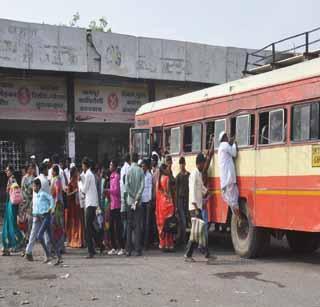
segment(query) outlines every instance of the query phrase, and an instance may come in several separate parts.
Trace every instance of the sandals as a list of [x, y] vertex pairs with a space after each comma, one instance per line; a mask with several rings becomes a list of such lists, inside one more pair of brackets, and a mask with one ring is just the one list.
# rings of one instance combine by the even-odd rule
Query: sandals
[[55, 261], [54, 265], [57, 266], [63, 263], [63, 260], [60, 258], [58, 258], [56, 262]]

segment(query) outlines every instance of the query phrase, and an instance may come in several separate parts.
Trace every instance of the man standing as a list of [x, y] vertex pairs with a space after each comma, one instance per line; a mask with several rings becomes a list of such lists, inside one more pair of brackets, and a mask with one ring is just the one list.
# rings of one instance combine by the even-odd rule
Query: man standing
[[158, 231], [156, 223], [156, 186], [160, 175], [159, 164], [159, 155], [157, 154], [153, 154], [151, 158], [151, 162], [152, 170], [151, 168], [152, 180], [152, 199], [151, 204], [152, 202], [151, 212], [151, 216], [150, 225], [152, 237], [151, 238], [152, 243], [156, 246], [159, 246], [159, 240]]
[[149, 245], [150, 229], [151, 216], [152, 210], [152, 206], [151, 202], [152, 198], [152, 176], [149, 170], [149, 161], [145, 160], [143, 160], [142, 165], [142, 169], [144, 173], [145, 179], [145, 184], [142, 196], [143, 221], [143, 237], [144, 249], [147, 249]]
[[138, 257], [142, 255], [142, 234], [143, 212], [141, 204], [141, 199], [144, 188], [144, 184], [145, 178], [143, 170], [137, 165], [139, 159], [137, 154], [135, 152], [132, 156], [132, 164], [130, 168], [126, 177], [126, 182], [125, 187], [127, 195], [127, 218], [128, 222], [127, 229], [127, 256], [131, 256], [132, 250], [132, 233], [134, 229], [135, 249]]
[[33, 155], [30, 157], [31, 161], [31, 162], [35, 168], [36, 172], [36, 176], [39, 176], [39, 168], [36, 161], [36, 157], [37, 156]]
[[122, 235], [124, 243], [126, 241], [127, 233], [127, 211], [126, 213], [127, 207], [126, 209], [127, 194], [125, 188], [126, 177], [130, 168], [131, 160], [130, 154], [126, 154], [124, 158], [124, 163], [121, 169], [120, 174], [120, 181], [121, 201], [121, 211], [122, 231]]
[[49, 182], [47, 178], [48, 174], [48, 167], [46, 163], [42, 163], [40, 166], [39, 171], [40, 173], [38, 177], [36, 178], [39, 179], [41, 182], [41, 189], [47, 193], [50, 194], [50, 186]]
[[181, 157], [179, 161], [180, 171], [176, 178], [176, 202], [179, 219], [179, 233], [178, 237], [181, 244], [185, 245], [186, 241], [187, 214], [188, 209], [189, 189], [189, 179], [190, 173], [186, 169], [186, 162], [184, 157]]
[[[191, 218], [195, 218], [202, 219], [203, 200], [207, 195], [208, 191], [203, 182], [202, 173], [205, 165], [206, 159], [204, 155], [201, 153], [196, 156], [196, 168], [191, 174], [189, 180], [189, 209]], [[194, 261], [192, 257], [194, 249], [199, 243], [189, 240], [185, 256], [185, 261]], [[206, 246], [202, 246], [204, 250], [205, 256], [207, 258], [209, 258], [209, 252], [207, 243], [206, 241]]]
[[70, 176], [71, 162], [71, 158], [67, 158], [65, 159], [65, 163], [64, 174], [67, 182], [67, 186], [69, 184], [70, 180]]
[[85, 195], [85, 211], [86, 233], [86, 241], [88, 249], [88, 254], [87, 258], [93, 258], [95, 254], [94, 242], [95, 232], [94, 223], [96, 215], [96, 210], [98, 206], [99, 199], [98, 198], [98, 194], [97, 190], [95, 177], [90, 168], [90, 162], [88, 158], [84, 158], [82, 161], [82, 165], [83, 173], [81, 178], [83, 186], [82, 191]]
[[224, 131], [220, 133], [219, 138], [220, 146], [219, 144], [218, 156], [220, 172], [220, 180], [223, 200], [228, 204], [234, 214], [240, 215], [238, 199], [239, 201], [239, 193], [237, 185], [235, 167], [233, 159], [237, 157], [237, 146], [233, 139], [229, 139], [227, 135]]
[[126, 200], [125, 189], [125, 185], [126, 177], [130, 168], [130, 156], [128, 153], [125, 157], [125, 161], [121, 169], [120, 176], [120, 181], [121, 199], [121, 213], [125, 212], [126, 206]]

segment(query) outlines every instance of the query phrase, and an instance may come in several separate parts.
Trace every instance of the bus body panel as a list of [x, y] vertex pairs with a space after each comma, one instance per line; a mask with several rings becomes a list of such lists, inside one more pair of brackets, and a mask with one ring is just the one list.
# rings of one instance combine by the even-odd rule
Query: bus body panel
[[[244, 92], [232, 94], [234, 89], [230, 89], [230, 94], [218, 97], [203, 97], [190, 103], [186, 101], [182, 104], [153, 111], [143, 114], [138, 112], [136, 116], [136, 123], [142, 123], [138, 128], [144, 128], [181, 126], [195, 122], [204, 123], [208, 120], [215, 120], [223, 118], [229, 119], [238, 114], [255, 114], [254, 132], [255, 136], [254, 144], [247, 148], [240, 148], [237, 159], [235, 160], [240, 197], [246, 199], [252, 221], [256, 226], [277, 229], [316, 232], [320, 232], [320, 168], [312, 166], [313, 158], [313, 147], [320, 144], [320, 139], [296, 143], [291, 140], [291, 108], [292, 104], [320, 101], [320, 70], [318, 75], [305, 79], [291, 81], [287, 83], [275, 84], [267, 87], [253, 88]], [[259, 145], [259, 136], [258, 117], [261, 112], [272, 110], [277, 108], [284, 109], [286, 118], [286, 139], [283, 144]], [[208, 209], [209, 221], [217, 223], [227, 223], [228, 207], [222, 199], [220, 184], [218, 158], [216, 152], [208, 172], [210, 196]], [[188, 170], [192, 171], [195, 167], [196, 153], [188, 154], [182, 152], [173, 156], [175, 176], [179, 170], [178, 160], [180, 155], [185, 156]], [[184, 101], [189, 95], [174, 98], [176, 103]], [[229, 123], [226, 131], [230, 131]], [[246, 79], [242, 79], [241, 82], [246, 82]], [[296, 66], [300, 68], [308, 66]]]

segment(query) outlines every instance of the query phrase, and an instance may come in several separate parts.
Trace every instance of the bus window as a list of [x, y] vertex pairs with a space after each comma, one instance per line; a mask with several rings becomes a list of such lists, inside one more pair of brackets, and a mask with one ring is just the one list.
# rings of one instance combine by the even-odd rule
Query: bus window
[[224, 119], [220, 119], [222, 120], [216, 120], [215, 123], [214, 141], [214, 147], [217, 148], [218, 148], [219, 144], [219, 135], [222, 131], [226, 131], [226, 120]]
[[170, 146], [170, 154], [179, 154], [180, 152], [180, 127], [176, 127], [171, 129]]
[[236, 118], [236, 131], [235, 135], [237, 143], [239, 147], [243, 146], [247, 146], [250, 145], [251, 139], [251, 135], [250, 137], [251, 131], [251, 126], [250, 115], [241, 115]]
[[171, 128], [165, 129], [165, 153], [175, 154], [179, 154], [180, 152], [180, 127], [174, 127], [176, 128]]
[[201, 134], [202, 130], [201, 128], [201, 124], [195, 124], [193, 125], [184, 127], [183, 148], [185, 153], [196, 152], [200, 152], [201, 150]]
[[269, 142], [269, 131], [268, 127], [269, 123], [269, 112], [263, 112], [265, 113], [260, 113], [259, 118], [259, 144], [268, 144]]
[[280, 109], [282, 110], [278, 110], [270, 111], [269, 118], [269, 143], [271, 144], [276, 143], [280, 143], [284, 141], [284, 110]]
[[153, 135], [152, 142], [152, 150], [158, 152], [160, 151], [160, 148], [162, 148], [162, 139], [163, 135], [162, 128], [160, 127], [156, 127], [158, 128], [154, 128], [152, 134]]
[[259, 114], [259, 144], [272, 144], [284, 142], [286, 138], [285, 130], [286, 124], [286, 115], [285, 110], [281, 109], [273, 110], [269, 112], [264, 112]]
[[294, 106], [292, 112], [292, 141], [301, 141], [306, 140], [319, 139], [319, 103], [313, 103], [311, 104], [306, 104], [302, 105]]
[[254, 144], [254, 134], [255, 116], [250, 114], [246, 114], [248, 115], [241, 115], [231, 119], [230, 126], [231, 124], [231, 130], [230, 128], [231, 133], [230, 135], [235, 137], [236, 140], [239, 147], [249, 146]]
[[166, 152], [170, 153], [170, 149], [171, 135], [171, 129], [166, 129], [165, 132], [165, 152]]
[[310, 138], [313, 139], [319, 139], [320, 127], [319, 128], [320, 123], [319, 118], [320, 112], [319, 103], [314, 103], [312, 104], [311, 105], [311, 110], [310, 129]]

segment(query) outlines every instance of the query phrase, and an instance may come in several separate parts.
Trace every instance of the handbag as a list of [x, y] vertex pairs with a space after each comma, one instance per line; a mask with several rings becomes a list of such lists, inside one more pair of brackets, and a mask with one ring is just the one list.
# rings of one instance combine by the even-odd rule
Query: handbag
[[165, 233], [176, 234], [177, 234], [178, 230], [178, 220], [176, 216], [175, 215], [171, 215], [173, 216], [167, 218], [165, 221], [164, 225], [163, 230]]
[[205, 230], [206, 224], [202, 219], [193, 217], [191, 220], [192, 226], [191, 228], [189, 240], [192, 242], [198, 243], [199, 246], [203, 247], [207, 246], [207, 239]]

